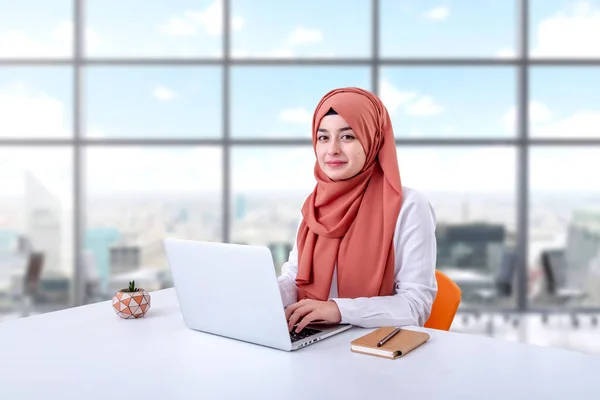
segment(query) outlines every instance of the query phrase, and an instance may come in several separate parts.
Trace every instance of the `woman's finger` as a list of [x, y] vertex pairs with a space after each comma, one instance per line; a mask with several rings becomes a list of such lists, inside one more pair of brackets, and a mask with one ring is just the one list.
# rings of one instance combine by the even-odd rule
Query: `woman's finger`
[[297, 322], [305, 315], [311, 312], [313, 308], [314, 307], [310, 305], [306, 305], [298, 308], [293, 312], [289, 319], [288, 326], [288, 330], [291, 332], [292, 329]]
[[293, 312], [300, 307], [306, 305], [309, 301], [305, 299], [290, 305], [287, 307], [285, 309], [286, 320], [289, 320], [290, 317]]
[[309, 324], [314, 320], [319, 319], [320, 310], [317, 308], [318, 309], [314, 309], [309, 313], [302, 318], [295, 330], [296, 332], [300, 332]]

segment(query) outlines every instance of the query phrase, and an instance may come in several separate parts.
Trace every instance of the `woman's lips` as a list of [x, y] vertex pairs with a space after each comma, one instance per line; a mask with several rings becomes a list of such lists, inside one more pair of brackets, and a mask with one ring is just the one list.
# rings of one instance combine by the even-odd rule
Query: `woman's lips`
[[330, 162], [326, 162], [326, 163], [328, 166], [333, 168], [340, 167], [346, 164], [346, 162], [340, 161], [328, 161]]

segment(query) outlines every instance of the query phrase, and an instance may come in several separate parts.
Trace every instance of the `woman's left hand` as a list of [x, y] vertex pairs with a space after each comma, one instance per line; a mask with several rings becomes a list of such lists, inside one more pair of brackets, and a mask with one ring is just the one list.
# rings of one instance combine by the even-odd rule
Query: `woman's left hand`
[[341, 315], [338, 307], [335, 301], [321, 301], [308, 299], [304, 299], [289, 306], [285, 310], [285, 314], [288, 321], [288, 328], [290, 332], [296, 323], [299, 323], [294, 332], [299, 332], [307, 325], [314, 322], [323, 323], [339, 323], [341, 320]]

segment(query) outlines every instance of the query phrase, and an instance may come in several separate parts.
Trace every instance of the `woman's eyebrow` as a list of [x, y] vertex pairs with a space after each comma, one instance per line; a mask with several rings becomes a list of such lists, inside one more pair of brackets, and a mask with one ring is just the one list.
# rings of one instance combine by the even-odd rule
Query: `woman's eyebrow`
[[[344, 132], [352, 129], [351, 127], [347, 126], [348, 127], [343, 127], [338, 130], [340, 132]], [[328, 130], [324, 128], [320, 128], [319, 127], [318, 132], [328, 133]]]

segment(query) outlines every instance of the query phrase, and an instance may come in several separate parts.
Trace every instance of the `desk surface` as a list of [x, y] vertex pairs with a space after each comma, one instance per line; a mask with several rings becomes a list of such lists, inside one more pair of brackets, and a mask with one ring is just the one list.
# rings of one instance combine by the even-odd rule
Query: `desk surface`
[[478, 398], [506, 399], [531, 397], [549, 399], [600, 399], [598, 376], [600, 357], [560, 349], [546, 348], [465, 334], [415, 328], [432, 334], [429, 342], [401, 359], [391, 360], [351, 353], [348, 342], [370, 330], [355, 328], [295, 352], [285, 352], [190, 330], [184, 327], [173, 288], [152, 293], [152, 307], [145, 318], [134, 320], [123, 320], [116, 316], [109, 301], [0, 324], [0, 399], [38, 399], [58, 396], [61, 400], [70, 399], [252, 399], [282, 398], [287, 400], [300, 399], [457, 399]]

